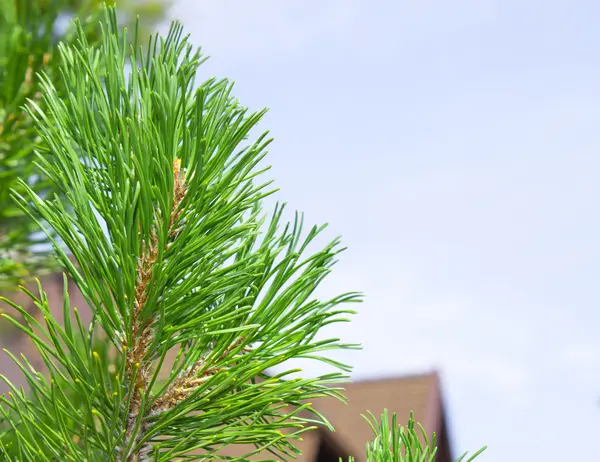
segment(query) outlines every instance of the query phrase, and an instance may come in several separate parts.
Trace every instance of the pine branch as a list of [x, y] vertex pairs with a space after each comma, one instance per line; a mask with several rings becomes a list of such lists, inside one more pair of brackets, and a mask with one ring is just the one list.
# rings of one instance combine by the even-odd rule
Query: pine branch
[[[54, 232], [77, 261], [75, 265], [55, 239], [54, 250], [69, 277], [76, 283], [93, 313], [92, 325], [83, 327], [66, 294], [62, 324], [50, 315], [42, 286], [33, 298], [44, 315], [44, 325], [15, 305], [25, 322], [11, 321], [33, 340], [50, 374], [49, 381], [16, 358], [36, 395], [14, 393], [2, 400], [8, 429], [4, 436], [14, 443], [16, 458], [52, 457], [63, 450], [68, 460], [169, 461], [201, 451], [209, 459], [218, 458], [218, 449], [229, 444], [251, 444], [275, 454], [293, 454], [293, 441], [316, 422], [328, 423], [310, 404], [316, 397], [341, 395], [327, 386], [344, 380], [350, 368], [329, 358], [329, 351], [357, 347], [335, 339], [318, 339], [319, 330], [326, 325], [345, 321], [353, 312], [345, 304], [360, 301], [360, 294], [350, 292], [326, 301], [313, 297], [316, 289], [332, 269], [341, 251], [338, 239], [312, 252], [324, 227], [313, 227], [305, 234], [300, 214], [290, 223], [283, 223], [284, 207], [277, 206], [271, 216], [262, 213], [261, 200], [274, 192], [261, 177], [267, 169], [260, 167], [270, 143], [266, 133], [249, 143], [250, 134], [266, 111], [250, 113], [231, 96], [232, 84], [214, 79], [195, 85], [195, 78], [204, 57], [188, 43], [180, 25], [175, 23], [165, 38], [154, 37], [143, 54], [134, 35], [130, 53], [126, 34], [119, 28], [115, 10], [107, 8], [100, 47], [91, 47], [80, 24], [76, 42], [59, 46], [65, 99], [48, 76], [41, 76], [41, 104], [30, 103], [29, 113], [43, 142], [37, 157], [38, 167], [60, 193], [53, 199], [40, 196], [23, 181], [14, 196], [20, 207], [52, 237]], [[326, 362], [336, 371], [319, 377], [291, 379], [292, 369], [269, 379], [266, 371], [300, 358]], [[173, 364], [165, 360], [167, 352], [178, 352]], [[59, 430], [49, 422], [61, 422]]]
[[[142, 241], [142, 255], [140, 259], [132, 320], [132, 328], [133, 347], [128, 349], [125, 341], [122, 346], [126, 354], [126, 373], [130, 383], [134, 383], [131, 393], [125, 442], [125, 448], [133, 448], [146, 431], [145, 416], [140, 416], [143, 398], [148, 392], [150, 378], [152, 374], [152, 361], [147, 358], [148, 348], [154, 339], [154, 331], [156, 319], [151, 318], [143, 319], [142, 314], [149, 292], [149, 288], [152, 278], [152, 271], [157, 262], [159, 252], [157, 233], [153, 230], [149, 245]], [[177, 224], [182, 212], [180, 207], [186, 192], [185, 181], [181, 174], [181, 160], [177, 158], [174, 161], [174, 169], [173, 203], [169, 219], [169, 224], [164, 252], [168, 250], [170, 244], [177, 235]], [[168, 391], [163, 400], [178, 402], [186, 395], [181, 386], [189, 390], [196, 383], [192, 373], [181, 383], [177, 384], [177, 390]], [[127, 461], [138, 462], [142, 456], [147, 454], [151, 448], [149, 444], [145, 444], [137, 454], [128, 454]], [[136, 424], [141, 418], [142, 422], [140, 430], [136, 433]], [[171, 387], [175, 387], [176, 380]], [[177, 400], [175, 394], [179, 396]]]

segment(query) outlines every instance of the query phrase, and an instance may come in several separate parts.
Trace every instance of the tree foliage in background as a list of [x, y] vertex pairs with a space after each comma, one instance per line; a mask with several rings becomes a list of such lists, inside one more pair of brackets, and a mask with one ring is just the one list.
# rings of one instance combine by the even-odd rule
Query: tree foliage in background
[[[212, 79], [195, 87], [195, 76], [203, 58], [184, 39], [180, 25], [174, 24], [166, 38], [153, 40], [142, 53], [134, 36], [132, 49], [117, 24], [116, 10], [109, 9], [103, 24], [104, 34], [99, 48], [91, 47], [80, 23], [75, 42], [60, 45], [60, 88], [47, 75], [40, 80], [40, 102], [30, 101], [27, 109], [42, 140], [38, 147], [37, 164], [58, 195], [44, 198], [22, 179], [14, 196], [21, 209], [45, 229], [61, 265], [78, 286], [94, 314], [92, 325], [82, 326], [65, 296], [63, 324], [52, 317], [43, 288], [30, 295], [43, 314], [42, 322], [15, 304], [24, 321], [12, 320], [34, 342], [49, 371], [49, 378], [37, 373], [26, 359], [15, 359], [28, 379], [32, 394], [14, 388], [1, 399], [5, 430], [0, 442], [7, 460], [49, 460], [170, 461], [200, 449], [208, 460], [216, 457], [219, 449], [229, 444], [250, 443], [283, 459], [299, 450], [291, 443], [313, 424], [325, 421], [311, 406], [313, 398], [339, 395], [338, 389], [326, 386], [343, 380], [349, 368], [329, 358], [329, 350], [354, 347], [336, 339], [318, 340], [316, 335], [323, 326], [347, 320], [347, 303], [360, 300], [354, 292], [321, 302], [312, 294], [334, 264], [341, 249], [337, 240], [312, 254], [307, 249], [323, 228], [314, 227], [305, 233], [299, 216], [291, 223], [283, 223], [282, 206], [266, 216], [260, 208], [262, 199], [273, 192], [258, 166], [270, 141], [265, 134], [248, 143], [248, 135], [264, 113], [248, 113], [231, 95], [231, 83]], [[325, 361], [338, 371], [314, 378], [288, 378], [291, 371], [267, 377], [266, 370], [298, 358]], [[114, 351], [114, 361], [94, 348], [99, 337]], [[52, 233], [64, 243], [79, 265], [74, 265]], [[170, 350], [178, 352], [174, 364], [163, 361]]]
[[[33, 163], [33, 149], [40, 140], [35, 133], [32, 121], [22, 106], [29, 99], [42, 105], [38, 72], [44, 71], [55, 84], [57, 91], [62, 92], [61, 81], [57, 72], [57, 45], [59, 40], [72, 41], [75, 33], [67, 18], [76, 15], [85, 19], [83, 26], [90, 43], [94, 43], [99, 37], [98, 18], [102, 11], [100, 0], [0, 0], [0, 290], [13, 289], [17, 283], [23, 283], [31, 277], [56, 268], [54, 261], [50, 258], [48, 241], [33, 222], [10, 200], [10, 190], [16, 188], [22, 192], [17, 180], [22, 179], [42, 197], [51, 197], [56, 191], [51, 182], [37, 171]], [[167, 0], [121, 0], [119, 4], [119, 12], [124, 22], [134, 24], [135, 16], [139, 15], [144, 28], [139, 35], [148, 37], [149, 32], [164, 15], [165, 9], [169, 4]]]

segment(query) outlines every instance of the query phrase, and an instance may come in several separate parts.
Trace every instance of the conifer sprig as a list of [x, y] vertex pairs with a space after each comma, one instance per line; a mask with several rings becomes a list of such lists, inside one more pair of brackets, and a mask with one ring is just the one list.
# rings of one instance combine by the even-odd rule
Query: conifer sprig
[[[328, 422], [312, 408], [311, 400], [323, 396], [340, 396], [339, 389], [326, 386], [343, 380], [349, 368], [328, 357], [329, 350], [356, 347], [336, 339], [318, 340], [317, 333], [325, 325], [348, 320], [346, 303], [360, 301], [360, 294], [350, 293], [324, 301], [314, 298], [314, 291], [333, 266], [341, 249], [338, 240], [311, 254], [308, 249], [323, 228], [314, 227], [304, 234], [302, 217], [282, 226], [283, 206], [266, 217], [261, 210], [261, 200], [273, 192], [268, 181], [260, 183], [264, 170], [259, 168], [270, 142], [266, 133], [244, 146], [265, 111], [250, 113], [231, 96], [232, 84], [212, 78], [196, 87], [195, 77], [204, 57], [188, 43], [181, 26], [175, 22], [165, 38], [154, 37], [143, 54], [135, 38], [130, 51], [113, 9], [106, 9], [101, 47], [91, 48], [80, 25], [75, 45], [60, 45], [61, 71], [68, 99], [61, 99], [51, 79], [41, 77], [43, 106], [31, 102], [30, 114], [52, 157], [38, 156], [39, 168], [61, 193], [54, 198], [42, 198], [24, 184], [25, 195], [14, 195], [19, 205], [60, 237], [76, 260], [74, 264], [58, 244], [54, 249], [68, 276], [75, 281], [95, 315], [90, 326], [83, 326], [65, 291], [64, 318], [60, 324], [50, 313], [42, 286], [33, 298], [44, 315], [44, 324], [17, 306], [26, 322], [13, 321], [33, 340], [49, 371], [49, 379], [36, 372], [24, 359], [15, 358], [32, 387], [32, 395], [16, 389], [0, 400], [7, 428], [0, 444], [9, 460], [50, 460], [169, 461], [200, 450], [206, 460], [218, 458], [220, 449], [228, 444], [249, 443], [283, 458], [298, 452], [292, 442], [314, 422]], [[313, 378], [288, 378], [294, 370], [268, 377], [266, 371], [297, 357], [327, 362], [339, 371]], [[168, 353], [176, 355], [174, 362], [166, 360]]]
[[[398, 425], [397, 414], [393, 413], [390, 426], [388, 410], [385, 408], [378, 421], [373, 413], [369, 412], [363, 417], [373, 432], [373, 440], [366, 443], [366, 462], [435, 462], [438, 451], [435, 432], [428, 436], [424, 428], [414, 420], [414, 415], [411, 410], [407, 426]], [[466, 453], [459, 457], [455, 462], [473, 462], [479, 455], [485, 451], [487, 447], [483, 447], [470, 456]], [[348, 462], [355, 462], [352, 456]]]

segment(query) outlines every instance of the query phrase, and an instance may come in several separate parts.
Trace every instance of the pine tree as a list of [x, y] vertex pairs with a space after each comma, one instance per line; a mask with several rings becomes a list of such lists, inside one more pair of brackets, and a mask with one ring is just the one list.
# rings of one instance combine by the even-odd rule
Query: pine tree
[[[13, 357], [27, 379], [30, 390], [12, 389], [0, 399], [0, 458], [10, 461], [128, 461], [214, 460], [228, 444], [252, 444], [256, 449], [249, 454], [269, 451], [276, 460], [288, 460], [299, 452], [293, 442], [316, 425], [330, 425], [311, 403], [322, 396], [343, 399], [339, 386], [351, 368], [332, 359], [331, 351], [358, 347], [335, 339], [320, 340], [317, 335], [324, 326], [346, 321], [353, 312], [347, 305], [362, 300], [359, 293], [348, 293], [323, 301], [313, 295], [343, 250], [338, 239], [316, 251], [310, 251], [324, 227], [312, 227], [305, 233], [301, 215], [285, 223], [283, 205], [268, 213], [262, 209], [263, 200], [274, 191], [262, 165], [270, 141], [267, 132], [253, 139], [251, 134], [265, 112], [248, 112], [232, 95], [232, 83], [214, 78], [197, 85], [195, 79], [204, 57], [188, 43], [180, 24], [174, 22], [166, 38], [153, 37], [144, 51], [140, 46], [138, 29], [130, 40], [118, 24], [115, 8], [105, 9], [99, 46], [92, 46], [83, 23], [76, 21], [76, 39], [58, 45], [57, 76], [42, 73], [36, 98], [29, 98], [24, 109], [37, 136], [36, 167], [55, 194], [43, 194], [23, 176], [12, 193], [17, 206], [44, 231], [65, 274], [63, 318], [53, 318], [43, 286], [27, 292], [41, 312], [41, 320], [7, 299], [24, 320], [3, 315], [33, 341], [49, 373], [37, 372], [26, 357]], [[400, 440], [409, 453], [419, 440], [399, 439], [394, 418], [390, 447], [385, 424], [375, 429], [377, 436], [370, 449], [371, 460], [434, 460], [422, 457], [401, 459]], [[335, 371], [308, 379], [285, 365], [294, 358], [324, 361]], [[93, 313], [93, 321], [86, 327], [69, 300], [66, 278], [74, 280]], [[285, 372], [268, 374], [275, 366]]]

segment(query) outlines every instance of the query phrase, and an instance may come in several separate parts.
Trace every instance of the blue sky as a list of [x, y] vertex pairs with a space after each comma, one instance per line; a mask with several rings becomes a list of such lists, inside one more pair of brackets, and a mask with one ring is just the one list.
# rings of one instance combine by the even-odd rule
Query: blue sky
[[[590, 460], [600, 425], [600, 348], [597, 280], [600, 273], [600, 104], [600, 43], [598, 29], [600, 3], [591, 1], [389, 0], [218, 1], [176, 0], [170, 15], [183, 21], [192, 38], [211, 58], [202, 72], [236, 80], [236, 94], [247, 107], [271, 109], [261, 128], [270, 130], [276, 139], [270, 153], [271, 173], [281, 190], [279, 197], [306, 214], [307, 223], [330, 223], [328, 238], [341, 233], [349, 249], [322, 290], [330, 295], [347, 290], [363, 290], [367, 297], [353, 323], [336, 328], [335, 334], [363, 343], [364, 351], [338, 355], [355, 366], [354, 379], [441, 369], [455, 451], [490, 446], [481, 462]], [[307, 365], [310, 374], [320, 369]]]

